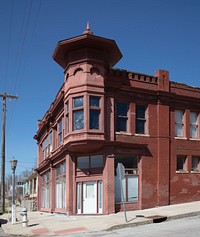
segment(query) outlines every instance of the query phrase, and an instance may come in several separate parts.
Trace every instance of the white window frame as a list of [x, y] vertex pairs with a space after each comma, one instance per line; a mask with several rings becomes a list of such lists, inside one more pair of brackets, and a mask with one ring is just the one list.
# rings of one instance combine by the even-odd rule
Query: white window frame
[[56, 166], [56, 208], [65, 209], [66, 209], [66, 162], [64, 162]]
[[[175, 137], [183, 137], [184, 135], [184, 111], [182, 110], [175, 110]], [[179, 130], [180, 128], [180, 132]]]
[[[198, 113], [196, 112], [190, 112], [190, 138], [195, 139], [199, 138], [198, 137]], [[195, 132], [195, 135], [192, 133]]]

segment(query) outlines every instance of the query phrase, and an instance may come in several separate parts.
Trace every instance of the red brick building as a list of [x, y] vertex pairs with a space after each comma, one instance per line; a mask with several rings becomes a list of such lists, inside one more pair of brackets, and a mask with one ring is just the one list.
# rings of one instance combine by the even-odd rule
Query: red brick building
[[125, 178], [123, 182], [127, 210], [143, 209], [158, 206], [195, 201], [200, 199], [200, 115], [200, 89], [170, 81], [168, 71], [158, 70], [154, 75], [150, 75], [112, 68], [121, 59], [122, 55], [115, 41], [94, 35], [88, 27], [82, 35], [58, 42], [52, 58], [64, 69], [64, 82], [49, 109], [44, 116], [38, 123], [38, 128], [35, 138], [38, 144], [38, 207], [40, 211], [44, 211], [77, 214], [99, 213], [108, 214], [122, 210], [122, 199], [120, 191], [119, 180], [116, 174], [117, 163], [122, 163], [125, 168]]

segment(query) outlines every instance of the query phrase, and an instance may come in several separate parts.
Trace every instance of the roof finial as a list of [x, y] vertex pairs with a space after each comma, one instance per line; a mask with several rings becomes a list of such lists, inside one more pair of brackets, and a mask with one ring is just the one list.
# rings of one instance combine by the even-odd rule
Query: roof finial
[[89, 34], [93, 35], [93, 33], [90, 29], [89, 21], [88, 23], [87, 21], [86, 30], [82, 33], [85, 34]]

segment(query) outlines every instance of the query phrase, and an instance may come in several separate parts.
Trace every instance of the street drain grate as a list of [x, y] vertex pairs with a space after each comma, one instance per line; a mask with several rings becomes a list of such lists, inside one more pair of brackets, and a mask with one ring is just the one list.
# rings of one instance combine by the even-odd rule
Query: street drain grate
[[145, 218], [152, 219], [153, 221], [153, 223], [160, 223], [166, 220], [167, 220], [167, 216], [153, 215], [155, 216], [149, 216]]

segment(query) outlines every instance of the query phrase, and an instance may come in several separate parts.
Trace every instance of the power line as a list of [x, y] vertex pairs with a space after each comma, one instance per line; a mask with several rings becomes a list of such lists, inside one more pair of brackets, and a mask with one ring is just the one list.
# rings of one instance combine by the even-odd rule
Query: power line
[[[16, 90], [16, 86], [18, 82], [19, 78], [20, 69], [21, 69], [22, 62], [25, 46], [25, 41], [27, 37], [28, 28], [30, 17], [32, 4], [32, 0], [29, 6], [28, 13], [28, 17], [26, 21], [26, 16], [28, 1], [26, 1], [25, 9], [23, 18], [23, 22], [21, 30], [21, 35], [20, 44], [18, 48], [17, 58], [16, 62], [18, 63], [16, 66], [16, 75], [14, 83], [14, 90]], [[23, 30], [24, 28], [24, 32]]]
[[[26, 1], [25, 8], [24, 6], [23, 12], [24, 12], [21, 24], [20, 37], [19, 46], [16, 55], [17, 55], [16, 59], [15, 68], [16, 73], [15, 74], [15, 79], [13, 85], [13, 91], [16, 95], [17, 89], [17, 87], [20, 88], [19, 74], [21, 73], [21, 70], [23, 62], [23, 58], [25, 50], [25, 41], [27, 44], [28, 33], [28, 29], [31, 29], [32, 31], [30, 39], [30, 41], [28, 44], [30, 49], [31, 45], [31, 41], [33, 40], [36, 27], [39, 17], [40, 10], [41, 6], [41, 2], [40, 0], [36, 6], [37, 6], [36, 11], [34, 11], [35, 14], [33, 20], [33, 27], [29, 27], [32, 20], [31, 19], [31, 15], [33, 8], [33, 4], [38, 2], [29, 1]], [[9, 121], [8, 120], [9, 124], [8, 131], [12, 120], [16, 104], [14, 101], [11, 106], [11, 115]], [[28, 62], [28, 58], [26, 58], [26, 63]], [[26, 66], [23, 66], [23, 72], [25, 67]], [[29, 53], [28, 56], [29, 57], [30, 57]]]
[[[37, 24], [39, 17], [41, 5], [41, 1], [39, 1], [37, 7], [36, 11], [33, 12], [36, 13], [34, 18], [33, 19], [33, 27], [29, 27], [31, 20], [31, 14], [33, 7], [32, 3], [36, 3], [32, 1], [29, 1], [31, 2], [26, 1], [23, 17], [21, 28], [20, 38], [18, 50], [16, 55], [17, 55], [15, 67], [16, 72], [15, 75], [15, 79], [13, 85], [13, 90], [16, 95], [17, 88], [17, 84], [19, 89], [20, 87], [19, 74], [20, 74], [23, 62], [23, 57], [25, 50], [25, 42], [27, 41], [28, 35], [28, 30], [29, 28], [32, 29], [31, 38], [30, 36], [30, 41], [28, 44], [30, 49], [34, 36], [34, 32], [35, 34]], [[13, 117], [13, 115], [15, 108], [16, 104], [15, 102], [10, 106], [12, 106], [10, 120], [9, 119], [9, 123], [10, 125]], [[28, 61], [30, 56], [28, 53], [28, 57], [26, 59], [26, 64]], [[24, 71], [25, 65], [24, 67], [23, 65], [23, 73]]]
[[5, 91], [7, 88], [7, 84], [8, 70], [9, 60], [10, 54], [11, 38], [12, 27], [13, 15], [13, 0], [12, 0], [11, 7], [11, 20], [9, 30], [9, 35], [8, 39], [9, 37], [8, 44], [8, 50], [6, 64], [5, 79], [5, 89], [4, 87]]

